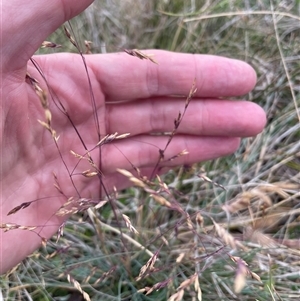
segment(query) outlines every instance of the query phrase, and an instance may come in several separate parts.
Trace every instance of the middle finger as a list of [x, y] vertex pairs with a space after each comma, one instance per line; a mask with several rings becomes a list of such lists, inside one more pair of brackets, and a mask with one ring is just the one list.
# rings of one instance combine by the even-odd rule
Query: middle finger
[[[183, 134], [207, 136], [220, 136], [243, 137], [252, 136], [257, 134], [263, 129], [265, 122], [265, 114], [261, 107], [253, 103], [247, 101], [243, 101], [212, 99], [192, 99], [188, 107], [177, 132]], [[179, 112], [183, 113], [185, 104], [185, 99], [177, 98], [156, 98], [158, 99], [139, 100], [126, 103], [116, 104], [107, 104], [107, 129], [108, 133], [123, 133], [128, 132], [133, 136], [142, 134], [162, 132], [171, 132], [174, 128], [174, 121], [177, 117]]]

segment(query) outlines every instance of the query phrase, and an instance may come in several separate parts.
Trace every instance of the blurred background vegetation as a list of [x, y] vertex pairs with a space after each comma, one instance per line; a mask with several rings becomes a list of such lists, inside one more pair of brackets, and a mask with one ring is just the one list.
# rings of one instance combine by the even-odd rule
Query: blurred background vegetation
[[[256, 137], [244, 139], [238, 151], [231, 156], [171, 171], [162, 179], [173, 193], [173, 197], [188, 215], [173, 211], [157, 202], [142, 189], [132, 188], [120, 192], [115, 202], [119, 219], [115, 218], [109, 204], [98, 210], [91, 210], [89, 214], [75, 215], [67, 222], [64, 234], [57, 243], [55, 238], [6, 275], [0, 278], [3, 300], [61, 300], [77, 301], [85, 299], [101, 300], [167, 300], [178, 292], [185, 295], [172, 300], [299, 300], [300, 292], [300, 74], [300, 1], [233, 0], [216, 1], [212, 0], [163, 0], [159, 1], [131, 0], [97, 0], [85, 11], [70, 22], [84, 50], [84, 40], [91, 41], [92, 53], [118, 52], [127, 49], [148, 49], [153, 48], [192, 53], [205, 53], [225, 56], [246, 61], [254, 67], [258, 75], [257, 87], [244, 98], [258, 103], [266, 110], [268, 121], [265, 131]], [[63, 45], [60, 49], [39, 51], [39, 53], [75, 50], [59, 28], [48, 40]], [[136, 281], [141, 269], [152, 255], [157, 253], [158, 259], [146, 277]], [[139, 234], [131, 233], [125, 224], [121, 214], [126, 214]], [[147, 295], [147, 290], [160, 282], [160, 288]], [[177, 290], [183, 282], [188, 284]]]

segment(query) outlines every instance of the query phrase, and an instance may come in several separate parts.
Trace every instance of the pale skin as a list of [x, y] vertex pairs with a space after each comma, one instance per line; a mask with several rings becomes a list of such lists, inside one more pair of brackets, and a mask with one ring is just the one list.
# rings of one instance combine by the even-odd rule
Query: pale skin
[[[145, 53], [153, 54], [158, 64], [132, 57], [125, 53], [85, 56], [95, 97], [101, 135], [116, 133], [130, 133], [130, 137], [102, 148], [102, 169], [105, 185], [109, 192], [115, 185], [119, 190], [131, 184], [117, 172], [116, 167], [133, 171], [130, 162], [141, 170], [142, 174], [150, 176], [158, 158], [158, 147], [163, 149], [167, 137], [147, 135], [151, 133], [171, 131], [179, 111], [183, 112], [184, 100], [173, 95], [187, 95], [195, 78], [198, 89], [188, 108], [177, 134], [167, 149], [165, 157], [172, 156], [186, 149], [188, 154], [164, 164], [166, 170], [176, 165], [190, 164], [231, 154], [238, 148], [241, 137], [254, 136], [263, 130], [266, 120], [264, 111], [256, 104], [241, 100], [225, 100], [233, 96], [243, 95], [252, 90], [256, 82], [256, 75], [252, 67], [243, 62], [222, 57], [173, 53], [164, 51], [144, 50]], [[29, 60], [47, 37], [65, 21], [78, 14], [89, 5], [91, 1], [56, 0], [50, 1], [33, 0], [29, 3], [19, 0], [3, 2], [1, 54], [1, 175], [0, 224], [11, 223], [27, 226], [39, 226], [37, 234], [29, 231], [15, 230], [4, 232], [0, 229], [0, 273], [4, 273], [30, 254], [41, 245], [41, 237], [50, 238], [68, 216], [59, 217], [54, 214], [66, 200], [54, 187], [53, 172], [57, 175], [60, 185], [67, 196], [77, 196], [50, 134], [36, 120], [46, 120], [39, 98], [25, 78], [27, 71], [40, 82], [41, 87], [49, 94], [46, 84]], [[83, 62], [79, 55], [69, 54], [54, 54], [34, 57], [42, 70], [52, 91], [64, 104], [89, 149], [93, 148], [98, 141]], [[83, 155], [84, 150], [70, 123], [61, 113], [49, 98], [53, 127], [59, 136], [58, 145], [68, 165], [71, 169], [78, 160], [69, 155], [71, 149]], [[99, 180], [73, 176], [74, 181], [80, 196], [99, 200], [100, 188]], [[21, 203], [38, 200], [28, 207], [8, 216], [8, 212]], [[99, 166], [99, 148], [91, 152], [95, 162]], [[76, 171], [89, 168], [87, 163], [82, 162]], [[17, 14], [12, 23], [10, 17]]]

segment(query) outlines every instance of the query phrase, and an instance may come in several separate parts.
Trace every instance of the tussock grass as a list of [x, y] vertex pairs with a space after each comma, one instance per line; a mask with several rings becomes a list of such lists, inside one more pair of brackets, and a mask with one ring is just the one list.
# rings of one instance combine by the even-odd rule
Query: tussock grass
[[[98, 53], [135, 49], [156, 48], [195, 53], [211, 53], [245, 60], [255, 67], [258, 74], [258, 83], [254, 91], [245, 97], [262, 105], [267, 113], [268, 123], [263, 133], [253, 138], [243, 139], [240, 149], [232, 156], [188, 167], [182, 167], [152, 181], [121, 171], [135, 186], [112, 196], [109, 202], [103, 202], [95, 209], [93, 200], [76, 200], [74, 214], [53, 239], [1, 279], [1, 293], [6, 300], [68, 300], [69, 296], [78, 292], [87, 300], [182, 300], [252, 300], [297, 300], [300, 294], [300, 108], [300, 82], [299, 1], [151, 1], [126, 1], [96, 2], [71, 23], [77, 32], [68, 32], [69, 38], [59, 30], [48, 39], [61, 47], [40, 49], [40, 53], [81, 49]], [[29, 76], [45, 110], [46, 121], [40, 121], [55, 139], [56, 134], [51, 125], [51, 116], [41, 90]], [[90, 172], [98, 172], [87, 152], [86, 156], [94, 169], [86, 172], [85, 176], [91, 176]], [[118, 137], [109, 136], [100, 141], [110, 143]], [[173, 116], [178, 125], [184, 116]]]

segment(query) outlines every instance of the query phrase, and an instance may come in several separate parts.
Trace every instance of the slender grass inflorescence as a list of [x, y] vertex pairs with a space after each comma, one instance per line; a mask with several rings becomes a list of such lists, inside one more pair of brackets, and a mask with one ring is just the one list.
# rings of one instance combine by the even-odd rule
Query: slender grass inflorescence
[[[83, 299], [114, 300], [205, 300], [241, 300], [288, 300], [299, 295], [299, 215], [299, 183], [300, 179], [299, 156], [299, 55], [295, 32], [299, 29], [299, 19], [296, 2], [275, 1], [271, 10], [269, 2], [257, 1], [250, 10], [248, 1], [207, 1], [203, 4], [191, 0], [190, 6], [184, 2], [159, 1], [146, 4], [137, 0], [135, 5], [141, 9], [141, 22], [128, 2], [111, 1], [110, 10], [115, 9], [115, 15], [106, 10], [102, 17], [91, 16], [91, 11], [86, 12], [88, 23], [94, 24], [93, 41], [101, 51], [122, 49], [128, 54], [147, 63], [160, 64], [150, 53], [134, 48], [154, 48], [158, 45], [171, 50], [220, 54], [248, 60], [258, 71], [258, 86], [248, 99], [262, 103], [268, 115], [269, 123], [264, 133], [254, 138], [244, 140], [241, 149], [230, 159], [220, 159], [197, 166], [185, 166], [162, 177], [158, 175], [164, 163], [187, 154], [189, 150], [183, 150], [170, 158], [166, 157], [166, 151], [177, 132], [197, 88], [197, 79], [191, 83], [191, 88], [182, 102], [182, 111], [175, 116], [173, 131], [165, 133], [166, 141], [164, 148], [157, 147], [157, 162], [150, 178], [145, 177], [138, 168], [129, 161], [132, 171], [117, 169], [135, 187], [118, 193], [110, 190], [104, 184], [105, 175], [102, 171], [103, 147], [129, 137], [130, 133], [103, 133], [85, 57], [92, 52], [93, 44], [87, 40], [82, 44], [70, 22], [63, 27], [64, 35], [81, 58], [85, 71], [81, 78], [88, 83], [87, 95], [93, 114], [95, 141], [93, 147], [88, 147], [66, 106], [53, 92], [38, 63], [32, 60], [49, 92], [45, 93], [40, 83], [28, 72], [26, 79], [38, 96], [45, 118], [36, 122], [51, 136], [75, 194], [69, 196], [57, 175], [53, 173], [53, 180], [57, 193], [65, 199], [64, 204], [54, 213], [58, 216], [70, 215], [70, 221], [62, 224], [53, 240], [47, 241], [39, 234], [44, 225], [27, 226], [9, 223], [0, 225], [2, 231], [20, 230], [33, 232], [40, 237], [44, 247], [7, 275], [4, 282], [4, 297], [16, 299], [18, 294], [32, 294], [34, 300], [43, 300], [47, 297], [65, 301], [69, 292], [78, 291]], [[71, 125], [82, 146], [82, 152], [71, 149], [67, 155], [60, 151], [60, 134], [56, 129], [49, 103], [52, 102]], [[98, 199], [82, 194], [77, 188], [77, 177], [90, 181], [98, 180], [101, 193]], [[39, 199], [29, 200], [10, 210], [9, 216], [38, 202], [47, 202], [49, 195]], [[40, 47], [54, 51], [64, 49], [63, 41], [44, 41]], [[145, 18], [151, 9], [155, 12], [152, 25]], [[68, 165], [68, 155], [78, 161], [74, 166]], [[121, 18], [121, 7], [126, 10], [125, 23]], [[80, 170], [82, 162], [88, 162], [88, 168]], [[106, 34], [109, 43], [103, 43]], [[132, 38], [124, 41], [126, 34]], [[150, 33], [153, 38], [146, 40]]]

